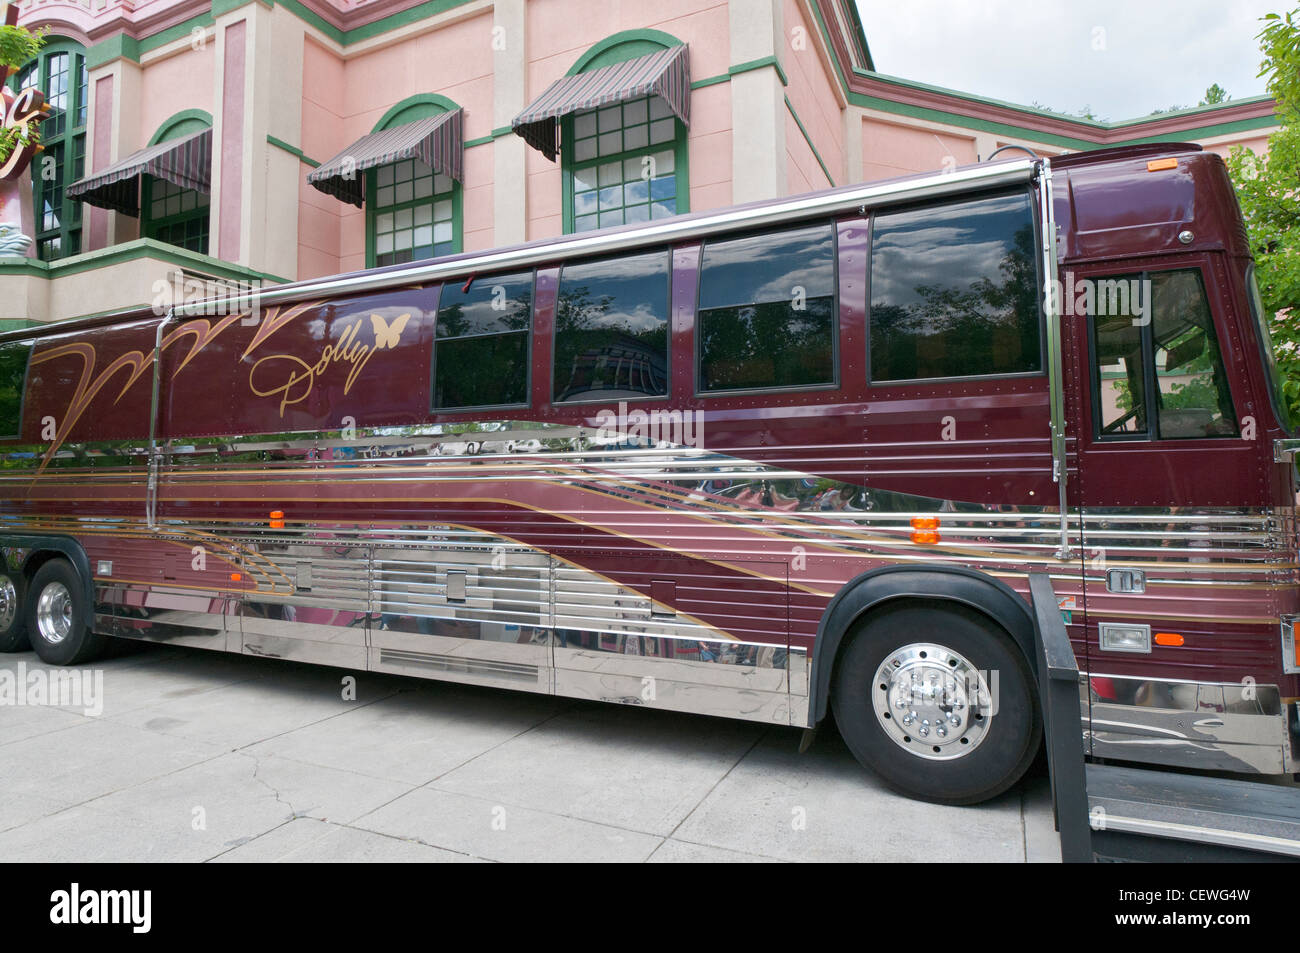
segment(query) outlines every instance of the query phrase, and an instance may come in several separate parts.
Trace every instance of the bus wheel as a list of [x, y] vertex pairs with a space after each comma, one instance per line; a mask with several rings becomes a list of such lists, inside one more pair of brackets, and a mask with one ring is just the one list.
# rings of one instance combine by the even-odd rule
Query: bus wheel
[[55, 665], [71, 665], [90, 661], [101, 651], [106, 638], [93, 632], [91, 625], [91, 608], [86, 602], [83, 585], [72, 565], [63, 559], [52, 559], [39, 568], [32, 579], [26, 606], [28, 635], [34, 650], [42, 661]]
[[1035, 757], [1042, 736], [1034, 681], [1024, 658], [1007, 633], [976, 612], [957, 606], [909, 603], [875, 612], [855, 629], [839, 657], [831, 702], [842, 737], [860, 762], [876, 772], [891, 787], [911, 797], [947, 804], [975, 804], [1004, 792], [1022, 776]]
[[23, 651], [30, 647], [26, 632], [26, 620], [22, 602], [23, 590], [23, 577], [0, 572], [0, 652], [7, 653]]

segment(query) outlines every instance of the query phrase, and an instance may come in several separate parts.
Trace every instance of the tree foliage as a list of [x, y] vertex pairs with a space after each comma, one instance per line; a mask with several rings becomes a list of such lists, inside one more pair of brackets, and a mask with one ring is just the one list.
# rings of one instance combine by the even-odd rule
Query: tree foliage
[[1295, 420], [1300, 409], [1300, 7], [1285, 14], [1269, 14], [1260, 21], [1265, 24], [1258, 36], [1264, 56], [1259, 75], [1268, 77], [1268, 92], [1275, 98], [1281, 128], [1269, 137], [1267, 153], [1258, 155], [1242, 146], [1233, 147], [1228, 163], [1245, 220], [1250, 246], [1256, 262], [1256, 275], [1265, 312], [1270, 317], [1270, 330], [1280, 370], [1284, 376], [1284, 390]]
[[33, 32], [21, 26], [11, 25], [0, 25], [0, 65], [12, 69], [18, 69], [37, 56], [43, 44], [45, 33], [44, 29]]

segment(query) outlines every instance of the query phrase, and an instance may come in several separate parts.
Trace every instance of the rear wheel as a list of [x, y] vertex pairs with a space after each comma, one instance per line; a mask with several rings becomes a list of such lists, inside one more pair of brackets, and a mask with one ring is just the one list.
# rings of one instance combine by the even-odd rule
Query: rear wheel
[[1009, 635], [982, 615], [959, 606], [907, 603], [878, 611], [854, 629], [839, 658], [831, 702], [843, 738], [858, 760], [897, 790], [913, 797], [946, 804], [974, 804], [1002, 793], [1020, 779], [1035, 757], [1042, 735], [1034, 682], [1024, 657]]
[[26, 622], [23, 601], [24, 581], [21, 575], [12, 575], [6, 572], [0, 572], [0, 652], [9, 653], [23, 651], [30, 647], [26, 632]]
[[91, 630], [91, 608], [87, 603], [82, 582], [72, 565], [63, 559], [53, 559], [40, 567], [32, 579], [26, 606], [27, 630], [33, 648], [42, 661], [55, 665], [77, 664], [92, 660], [103, 649], [106, 639]]

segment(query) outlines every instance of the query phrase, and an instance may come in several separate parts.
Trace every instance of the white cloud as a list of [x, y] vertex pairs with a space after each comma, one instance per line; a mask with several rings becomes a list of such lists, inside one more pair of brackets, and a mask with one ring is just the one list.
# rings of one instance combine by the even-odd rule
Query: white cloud
[[1113, 121], [1138, 117], [1171, 106], [1195, 107], [1207, 87], [1217, 82], [1235, 99], [1265, 93], [1265, 81], [1256, 76], [1261, 58], [1256, 38], [1263, 14], [1288, 10], [1292, 0], [1160, 0], [1144, 3], [1131, 0], [1094, 0], [1085, 4], [1048, 0], [910, 0], [906, 3], [856, 0], [876, 67], [882, 73], [1023, 105], [1036, 102], [1060, 112], [1074, 113], [1089, 105], [1099, 118]]

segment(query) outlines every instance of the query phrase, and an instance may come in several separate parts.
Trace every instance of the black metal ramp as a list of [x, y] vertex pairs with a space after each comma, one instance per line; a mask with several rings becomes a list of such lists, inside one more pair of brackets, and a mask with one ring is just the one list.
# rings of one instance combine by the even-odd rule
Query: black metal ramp
[[[1117, 766], [1089, 764], [1086, 769], [1087, 792], [1094, 853], [1118, 857], [1134, 854], [1151, 859], [1284, 860], [1300, 861], [1300, 788], [1250, 781]], [[1165, 842], [1160, 845], [1142, 843], [1153, 838]]]

